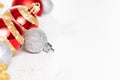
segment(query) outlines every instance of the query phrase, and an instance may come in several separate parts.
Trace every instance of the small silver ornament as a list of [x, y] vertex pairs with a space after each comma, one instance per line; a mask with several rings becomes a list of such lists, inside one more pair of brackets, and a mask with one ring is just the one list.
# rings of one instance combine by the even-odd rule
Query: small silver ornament
[[45, 34], [42, 30], [41, 30], [37, 28], [33, 28], [35, 29], [31, 29], [26, 32], [25, 33], [25, 37], [24, 35], [25, 38], [24, 45], [23, 45], [25, 50], [31, 53], [38, 53], [42, 51], [48, 52], [54, 49], [52, 49], [52, 46], [48, 45], [48, 43], [47, 38]]
[[43, 13], [46, 14], [50, 13], [51, 12], [53, 8], [53, 4], [51, 0], [42, 0], [43, 4]]
[[11, 50], [8, 46], [8, 45], [3, 42], [0, 41], [0, 63], [4, 63], [4, 64], [8, 65], [10, 61], [12, 58], [12, 54]]

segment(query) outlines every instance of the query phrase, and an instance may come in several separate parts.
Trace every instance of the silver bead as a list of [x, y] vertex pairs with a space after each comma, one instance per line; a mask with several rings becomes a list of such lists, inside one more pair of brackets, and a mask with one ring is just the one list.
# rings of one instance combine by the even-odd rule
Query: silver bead
[[3, 42], [0, 41], [0, 63], [4, 63], [4, 64], [8, 65], [12, 57], [12, 53], [10, 47], [9, 49], [8, 45]]
[[37, 28], [32, 29], [28, 30], [25, 34], [25, 38], [24, 45], [23, 45], [25, 50], [31, 53], [38, 53], [42, 51], [48, 52], [54, 49], [50, 48], [53, 46], [49, 45], [48, 44], [47, 38], [45, 34], [45, 33], [41, 30]]
[[53, 8], [53, 4], [51, 0], [42, 0], [43, 4], [43, 13], [46, 14], [50, 13]]

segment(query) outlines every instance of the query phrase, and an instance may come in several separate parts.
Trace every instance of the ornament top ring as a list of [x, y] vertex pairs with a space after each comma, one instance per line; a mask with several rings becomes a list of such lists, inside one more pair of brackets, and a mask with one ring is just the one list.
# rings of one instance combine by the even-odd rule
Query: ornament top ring
[[16, 23], [19, 23], [21, 26], [23, 31], [25, 31], [32, 28], [37, 28], [39, 23], [37, 17], [37, 13], [41, 10], [40, 7], [41, 4], [37, 2], [36, 3], [32, 3], [30, 7], [29, 8], [25, 6], [21, 5], [15, 6], [11, 8], [4, 13], [4, 17], [6, 17], [14, 20], [18, 22]]
[[37, 1], [36, 3], [32, 3], [32, 4], [29, 10], [30, 12], [31, 13], [35, 15], [36, 14], [40, 11], [40, 5]]
[[43, 0], [13, 0], [12, 3], [12, 7], [15, 6], [22, 5], [27, 7], [30, 8], [32, 3], [36, 3], [36, 2], [40, 4], [40, 8], [39, 6], [40, 10], [37, 14], [37, 16], [41, 16], [43, 13]]

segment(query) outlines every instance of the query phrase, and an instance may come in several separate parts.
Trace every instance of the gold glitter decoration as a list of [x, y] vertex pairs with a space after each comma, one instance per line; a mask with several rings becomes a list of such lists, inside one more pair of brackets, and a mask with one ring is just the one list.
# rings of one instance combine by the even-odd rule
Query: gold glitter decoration
[[0, 73], [2, 73], [2, 72], [7, 70], [7, 65], [5, 64], [0, 63]]
[[35, 15], [36, 14], [40, 11], [40, 5], [37, 1], [36, 3], [32, 3], [32, 4], [29, 10], [30, 12], [31, 13]]
[[[14, 18], [11, 13], [10, 10], [7, 10], [4, 14], [3, 16], [9, 18], [9, 19]], [[23, 32], [27, 31], [27, 29], [26, 29], [22, 26], [20, 26]]]
[[9, 74], [7, 73], [6, 72], [8, 66], [6, 64], [0, 63], [0, 80], [9, 80], [10, 78]]
[[10, 11], [8, 10], [2, 15], [4, 16], [11, 19], [12, 17], [13, 19], [13, 17]]
[[18, 9], [18, 10], [25, 19], [26, 19], [33, 24], [38, 25], [38, 19], [34, 16], [30, 14], [32, 13], [29, 12], [27, 7], [23, 6], [19, 6]]
[[4, 72], [2, 73], [0, 73], [0, 80], [10, 80], [10, 75], [8, 73]]
[[11, 20], [6, 17], [4, 17], [2, 18], [5, 23], [10, 31], [14, 36], [19, 43], [22, 44], [24, 43], [24, 39], [19, 33], [14, 25], [11, 21]]

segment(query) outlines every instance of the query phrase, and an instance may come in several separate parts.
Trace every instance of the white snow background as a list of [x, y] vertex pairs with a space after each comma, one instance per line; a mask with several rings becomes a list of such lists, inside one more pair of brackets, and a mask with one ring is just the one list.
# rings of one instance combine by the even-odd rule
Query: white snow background
[[[47, 34], [49, 42], [54, 45], [53, 46], [56, 52], [48, 54], [47, 54], [43, 52], [38, 54], [30, 54], [26, 52], [22, 51], [20, 51], [18, 55], [12, 59], [11, 63], [9, 66], [8, 72], [11, 74], [11, 80], [73, 80], [120, 80], [120, 4], [120, 0], [52, 0], [54, 5], [53, 11], [49, 14], [39, 18], [39, 28], [41, 28]], [[0, 10], [1, 14], [5, 9], [9, 8], [11, 4], [11, 0], [0, 0], [0, 2], [5, 4], [5, 8]]]

